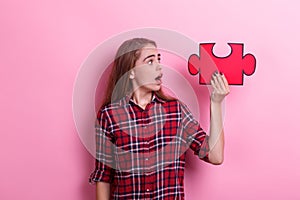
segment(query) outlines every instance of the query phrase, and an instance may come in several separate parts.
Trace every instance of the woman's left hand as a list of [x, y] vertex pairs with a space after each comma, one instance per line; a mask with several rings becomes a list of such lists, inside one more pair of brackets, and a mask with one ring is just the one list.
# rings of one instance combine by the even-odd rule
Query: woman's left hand
[[230, 92], [229, 86], [227, 80], [224, 75], [225, 74], [219, 74], [221, 73], [217, 72], [212, 75], [211, 84], [213, 88], [213, 90], [211, 94], [211, 101], [217, 103], [221, 103], [225, 97], [225, 96], [229, 94]]

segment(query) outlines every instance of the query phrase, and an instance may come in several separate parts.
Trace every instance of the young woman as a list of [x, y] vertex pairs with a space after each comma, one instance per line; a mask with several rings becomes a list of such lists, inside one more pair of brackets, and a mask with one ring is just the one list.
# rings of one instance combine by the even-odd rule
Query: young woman
[[163, 93], [162, 88], [162, 80], [163, 74], [160, 62], [160, 55], [154, 41], [143, 38], [136, 38], [126, 41], [120, 46], [117, 52], [107, 88], [103, 105], [98, 113], [96, 123], [96, 163], [94, 172], [90, 175], [90, 182], [96, 183], [96, 200], [122, 199], [126, 200], [133, 199], [161, 199], [165, 200], [184, 199], [184, 188], [183, 183], [186, 151], [189, 147], [200, 159], [213, 164], [219, 164], [223, 163], [224, 145], [224, 135], [222, 123], [222, 101], [229, 92], [229, 87], [226, 79], [223, 74], [215, 73], [211, 80], [213, 89], [210, 100], [210, 133], [208, 137], [184, 103]]

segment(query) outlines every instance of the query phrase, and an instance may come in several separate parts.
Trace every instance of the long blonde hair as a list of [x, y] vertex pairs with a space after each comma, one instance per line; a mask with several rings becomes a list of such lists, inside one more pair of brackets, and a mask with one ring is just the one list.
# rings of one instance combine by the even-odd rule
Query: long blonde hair
[[[156, 43], [150, 39], [142, 38], [133, 38], [122, 43], [118, 49], [114, 61], [111, 73], [109, 77], [109, 81], [106, 90], [104, 99], [102, 105], [103, 106], [115, 101], [119, 100], [132, 92], [132, 84], [129, 78], [129, 71], [135, 67], [135, 62], [139, 59], [141, 52], [142, 48], [149, 44], [153, 45], [157, 47]], [[176, 98], [166, 95], [161, 89], [155, 93], [158, 97], [166, 101], [173, 100]], [[118, 87], [115, 86], [118, 84]]]

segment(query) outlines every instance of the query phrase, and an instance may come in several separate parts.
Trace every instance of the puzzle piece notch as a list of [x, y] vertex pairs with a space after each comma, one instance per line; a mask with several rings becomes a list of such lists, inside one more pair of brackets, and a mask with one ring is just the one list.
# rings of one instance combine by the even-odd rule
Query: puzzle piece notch
[[255, 71], [256, 65], [256, 59], [252, 54], [248, 54], [244, 55], [243, 50], [244, 44], [240, 43], [227, 43], [231, 47], [231, 51], [229, 55], [225, 57], [219, 57], [214, 55], [213, 50], [215, 43], [200, 43], [199, 48], [199, 56], [195, 54], [191, 55], [188, 62], [188, 70], [191, 75], [197, 75], [199, 72], [199, 84], [210, 84], [211, 77], [214, 72], [217, 71], [224, 73], [230, 85], [243, 85], [243, 76], [244, 74], [248, 76], [252, 75]]

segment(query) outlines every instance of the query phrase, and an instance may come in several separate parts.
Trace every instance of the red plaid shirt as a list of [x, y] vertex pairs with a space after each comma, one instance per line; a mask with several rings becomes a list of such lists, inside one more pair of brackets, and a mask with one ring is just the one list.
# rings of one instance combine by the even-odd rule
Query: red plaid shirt
[[184, 173], [186, 150], [190, 147], [200, 159], [207, 159], [209, 150], [207, 141], [208, 137], [194, 118], [184, 103], [177, 100], [165, 101], [155, 96], [144, 110], [134, 103], [130, 98], [126, 97], [116, 103], [109, 104], [100, 110], [97, 116], [96, 125], [96, 158], [95, 169], [90, 178], [91, 183], [100, 181], [111, 183], [111, 199], [126, 200], [132, 199], [136, 200], [147, 199], [156, 200], [161, 199], [165, 200], [184, 199]]

